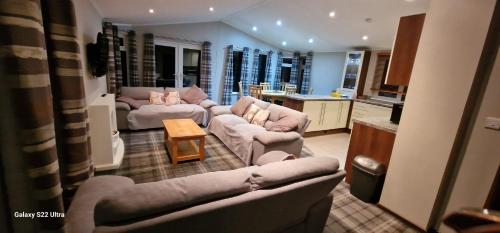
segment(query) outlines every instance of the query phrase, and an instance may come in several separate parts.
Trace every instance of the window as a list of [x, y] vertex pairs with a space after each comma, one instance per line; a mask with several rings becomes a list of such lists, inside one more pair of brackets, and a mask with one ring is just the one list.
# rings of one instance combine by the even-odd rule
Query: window
[[235, 92], [239, 92], [239, 83], [241, 80], [241, 72], [242, 64], [243, 52], [241, 51], [233, 51], [233, 86], [232, 91]]
[[262, 83], [260, 82], [265, 82], [266, 68], [267, 59], [267, 55], [261, 54], [259, 56], [259, 62], [258, 79], [258, 84]]

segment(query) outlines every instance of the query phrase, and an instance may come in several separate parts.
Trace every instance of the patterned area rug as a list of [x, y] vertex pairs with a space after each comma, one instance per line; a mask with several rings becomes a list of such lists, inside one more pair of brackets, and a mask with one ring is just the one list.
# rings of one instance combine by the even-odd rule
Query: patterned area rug
[[[218, 138], [211, 134], [206, 137], [205, 150], [206, 156], [204, 161], [192, 161], [181, 163], [175, 166], [171, 164], [164, 145], [164, 139], [163, 130], [143, 130], [145, 131], [121, 132], [120, 136], [123, 140], [125, 144], [125, 155], [121, 166], [118, 170], [103, 172], [99, 172], [95, 175], [104, 175], [111, 174], [129, 177], [137, 183], [153, 182], [161, 180], [198, 174], [215, 171], [230, 170], [244, 167], [244, 163], [231, 152]], [[418, 232], [395, 217], [374, 205], [365, 203], [357, 199], [349, 193], [349, 184], [341, 182], [334, 191], [334, 202], [323, 233], [360, 232], [358, 233], [371, 232]], [[304, 157], [313, 156], [313, 154], [305, 145], [300, 157]]]

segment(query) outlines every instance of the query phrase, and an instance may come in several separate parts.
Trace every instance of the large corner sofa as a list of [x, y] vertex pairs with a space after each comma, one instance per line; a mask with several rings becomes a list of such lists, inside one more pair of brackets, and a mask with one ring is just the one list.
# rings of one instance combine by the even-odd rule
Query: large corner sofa
[[338, 169], [338, 160], [325, 157], [309, 157], [307, 158], [268, 163], [261, 166], [246, 167], [234, 170], [214, 172], [148, 183], [136, 184], [129, 178], [118, 176], [101, 176], [93, 177], [79, 187], [67, 212], [66, 217], [69, 232], [76, 233], [104, 232], [193, 233], [197, 232], [212, 233], [273, 233], [277, 232], [298, 233], [319, 233], [323, 231], [333, 200], [332, 190], [345, 177], [345, 172]]
[[138, 109], [132, 109], [129, 104], [122, 102], [116, 102], [116, 110], [117, 128], [120, 130], [129, 129], [134, 130], [158, 128], [163, 127], [162, 120], [169, 119], [192, 118], [197, 124], [206, 126], [208, 121], [208, 114], [207, 109], [213, 106], [212, 104], [204, 106], [204, 102], [197, 104], [190, 104], [183, 102], [184, 103], [169, 106], [149, 104], [150, 91], [161, 92], [161, 93], [165, 92], [178, 91], [181, 96], [192, 87], [177, 88], [147, 87], [122, 87], [121, 92], [121, 96], [129, 97], [144, 104]]
[[270, 103], [248, 96], [242, 98], [249, 98], [253, 99], [253, 103], [262, 109], [270, 111], [269, 117], [266, 123], [276, 122], [282, 118], [287, 117], [294, 117], [298, 122], [298, 127], [289, 132], [279, 132], [269, 131], [265, 128], [257, 125], [248, 123], [245, 119], [232, 113], [231, 106], [215, 106], [211, 108], [210, 113], [212, 118], [207, 129], [216, 136], [234, 153], [248, 166], [253, 164], [264, 154], [271, 151], [283, 151], [295, 155], [300, 155], [303, 145], [303, 134], [310, 123], [307, 114], [288, 108], [278, 105]]

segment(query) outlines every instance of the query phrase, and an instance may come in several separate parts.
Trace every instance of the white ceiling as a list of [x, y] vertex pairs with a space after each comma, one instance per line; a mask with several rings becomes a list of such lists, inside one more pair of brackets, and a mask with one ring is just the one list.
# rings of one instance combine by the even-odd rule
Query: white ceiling
[[[323, 52], [344, 51], [361, 46], [376, 49], [387, 49], [391, 48], [398, 22], [401, 16], [409, 15], [426, 12], [430, 0], [212, 0], [206, 1], [192, 0], [92, 0], [96, 7], [104, 17], [118, 23], [137, 25], [170, 24], [221, 21], [277, 47], [281, 47], [287, 50], [294, 50]], [[328, 16], [330, 11], [335, 11], [336, 15], [333, 19]], [[280, 27], [275, 24], [279, 18], [284, 24]], [[153, 8], [156, 13], [152, 14], [147, 13], [149, 8]], [[258, 32], [252, 31], [252, 26], [258, 26]], [[281, 41], [287, 41], [286, 48], [281, 45]], [[362, 35], [368, 35], [368, 40], [362, 40]], [[309, 38], [315, 39], [313, 44], [308, 43]], [[212, 5], [215, 9], [212, 13], [208, 10]], [[365, 18], [371, 18], [371, 22], [366, 22]]]

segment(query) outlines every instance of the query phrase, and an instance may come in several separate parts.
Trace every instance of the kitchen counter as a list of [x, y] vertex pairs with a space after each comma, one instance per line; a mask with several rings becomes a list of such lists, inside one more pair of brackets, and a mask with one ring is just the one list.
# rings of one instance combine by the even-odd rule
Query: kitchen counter
[[367, 126], [371, 127], [385, 131], [396, 134], [398, 126], [398, 125], [391, 122], [388, 118], [380, 117], [365, 117], [361, 118], [357, 118], [353, 119], [354, 123], [358, 123]]
[[393, 102], [381, 100], [376, 99], [372, 99], [368, 98], [369, 99], [354, 99], [354, 101], [359, 102], [370, 104], [371, 104], [384, 107], [392, 108], [394, 103], [400, 103], [398, 102]]
[[325, 95], [308, 95], [296, 94], [294, 95], [290, 95], [286, 96], [287, 98], [302, 101], [349, 101], [352, 99], [347, 98], [331, 97], [333, 96]]

